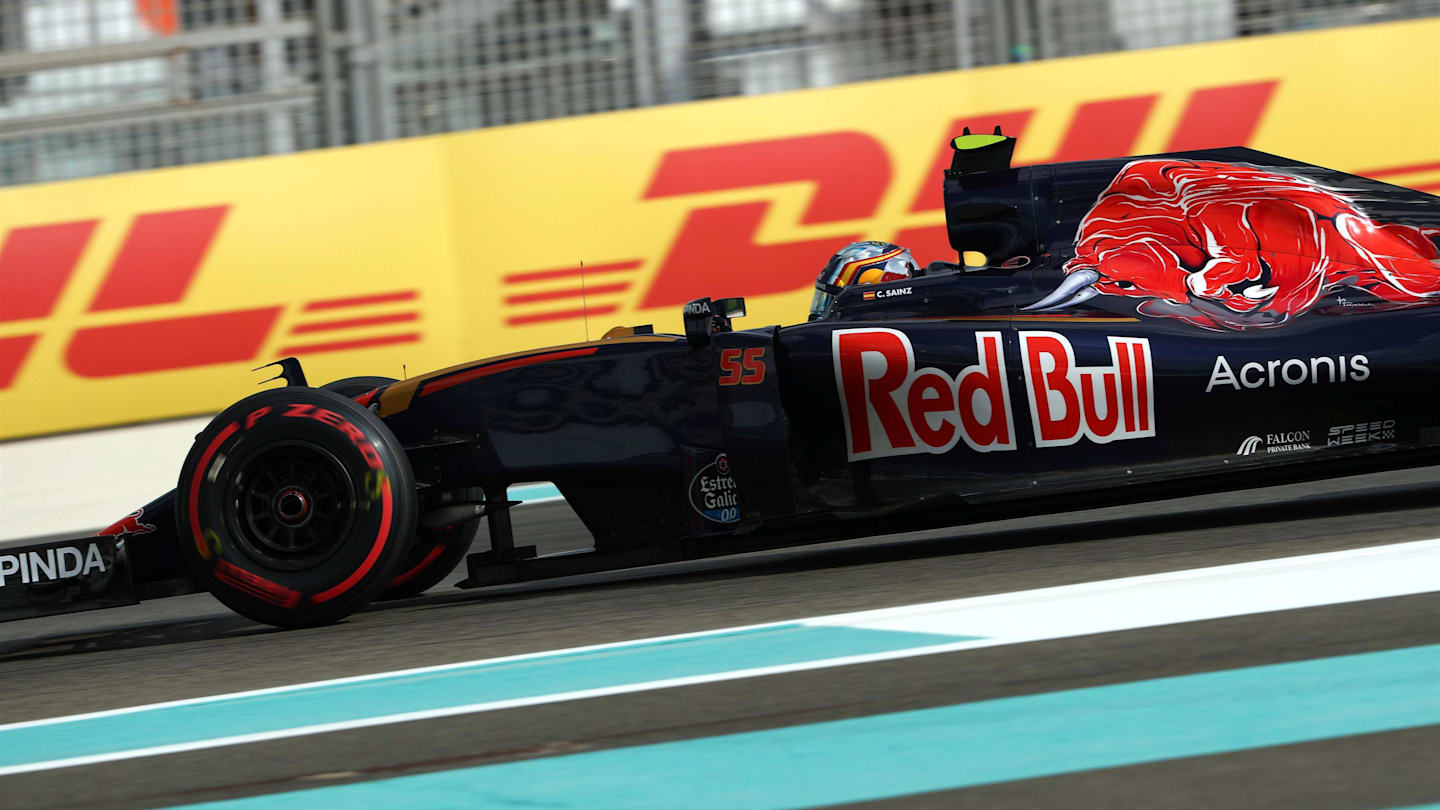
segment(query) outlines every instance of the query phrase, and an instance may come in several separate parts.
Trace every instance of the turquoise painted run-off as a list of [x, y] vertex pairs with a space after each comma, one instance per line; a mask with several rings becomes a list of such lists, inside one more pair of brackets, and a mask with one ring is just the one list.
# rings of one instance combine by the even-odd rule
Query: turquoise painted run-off
[[721, 632], [665, 641], [647, 641], [582, 652], [544, 654], [512, 660], [285, 691], [11, 729], [0, 729], [0, 766], [18, 765], [363, 719], [627, 685], [952, 643], [967, 637], [839, 627], [786, 624], [741, 631]]
[[549, 483], [533, 483], [508, 487], [507, 495], [509, 498], [523, 502], [553, 499], [562, 497], [560, 492], [556, 486]]
[[492, 808], [730, 808], [756, 810], [838, 804], [1087, 770], [1440, 724], [1440, 645], [1435, 645], [1017, 697], [756, 732], [537, 759], [190, 806], [230, 810], [284, 810], [320, 807]]

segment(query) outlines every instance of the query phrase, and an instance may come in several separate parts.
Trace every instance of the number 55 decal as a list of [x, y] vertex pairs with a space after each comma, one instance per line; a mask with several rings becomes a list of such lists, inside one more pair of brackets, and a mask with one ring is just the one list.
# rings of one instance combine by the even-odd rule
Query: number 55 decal
[[758, 347], [743, 350], [736, 348], [722, 350], [720, 357], [721, 375], [718, 380], [720, 386], [751, 385], [763, 382], [766, 375], [765, 348]]

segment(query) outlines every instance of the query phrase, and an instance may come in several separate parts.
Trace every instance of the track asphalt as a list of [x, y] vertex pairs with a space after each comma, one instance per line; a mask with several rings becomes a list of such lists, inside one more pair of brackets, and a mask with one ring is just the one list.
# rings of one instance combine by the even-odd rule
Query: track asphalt
[[[585, 698], [0, 776], [5, 807], [156, 807], [244, 799], [237, 807], [390, 806], [512, 806], [541, 799], [553, 806], [794, 806], [858, 803], [915, 807], [1406, 807], [1440, 802], [1440, 726], [1429, 715], [1440, 703], [1440, 591], [1085, 634]], [[463, 592], [442, 586], [419, 598], [377, 605], [332, 628], [284, 632], [253, 625], [200, 594], [126, 608], [0, 625], [0, 724], [421, 667], [1079, 584], [1440, 538], [1440, 467], [1025, 519]], [[517, 535], [547, 552], [584, 545], [584, 533], [564, 504], [540, 504], [516, 512]], [[705, 655], [795, 657], [815, 642], [849, 652], [859, 639], [802, 633], [758, 653], [752, 645]], [[865, 636], [868, 650], [935, 639]]]

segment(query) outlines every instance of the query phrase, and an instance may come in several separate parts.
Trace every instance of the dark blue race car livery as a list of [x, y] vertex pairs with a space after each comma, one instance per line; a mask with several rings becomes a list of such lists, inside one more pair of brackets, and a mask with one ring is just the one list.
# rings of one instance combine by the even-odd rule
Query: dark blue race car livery
[[[565, 575], [917, 528], [1434, 463], [1440, 444], [1440, 198], [1245, 148], [1012, 168], [1012, 138], [965, 135], [955, 139], [955, 160], [943, 179], [950, 246], [984, 255], [983, 265], [934, 262], [911, 279], [843, 288], [826, 316], [804, 324], [735, 330], [741, 299], [699, 298], [683, 308], [684, 334], [656, 334], [648, 327], [617, 327], [600, 340], [485, 359], [401, 381], [357, 377], [312, 389], [294, 359], [280, 362], [286, 386], [255, 393], [218, 415], [198, 437], [173, 490], [99, 535], [0, 554], [0, 615], [11, 619], [206, 589], [247, 617], [288, 627], [333, 622], [375, 599], [418, 594], [467, 558], [465, 587]], [[588, 553], [542, 556], [514, 541], [507, 486], [529, 481], [553, 481], [595, 539]], [[469, 553], [481, 519], [488, 521], [489, 548]]]

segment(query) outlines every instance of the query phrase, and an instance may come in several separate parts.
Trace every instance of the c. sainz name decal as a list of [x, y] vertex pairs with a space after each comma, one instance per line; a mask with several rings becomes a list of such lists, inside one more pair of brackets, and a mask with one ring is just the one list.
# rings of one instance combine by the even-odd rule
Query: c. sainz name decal
[[[844, 421], [848, 458], [854, 460], [918, 453], [945, 453], [961, 442], [978, 452], [1014, 450], [1018, 446], [1001, 331], [975, 332], [977, 361], [953, 377], [937, 368], [916, 368], [914, 351], [906, 334], [890, 328], [836, 330], [832, 335], [832, 356]], [[1155, 436], [1153, 374], [1149, 343], [1145, 338], [1109, 337], [1110, 363], [1096, 367], [1077, 364], [1072, 346], [1064, 336], [1050, 331], [1028, 331], [1020, 334], [1021, 362], [1036, 447], [1065, 447], [1086, 438], [1097, 443]]]
[[911, 295], [913, 287], [908, 286], [901, 288], [888, 288], [871, 291], [865, 291], [862, 295], [862, 300], [869, 301]]

